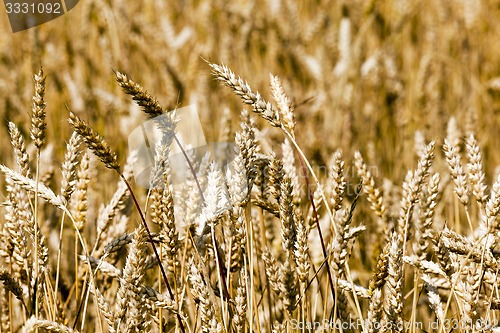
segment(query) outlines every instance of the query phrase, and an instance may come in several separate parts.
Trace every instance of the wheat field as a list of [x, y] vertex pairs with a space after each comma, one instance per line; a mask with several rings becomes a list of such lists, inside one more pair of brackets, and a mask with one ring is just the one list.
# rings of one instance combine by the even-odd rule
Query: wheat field
[[[337, 0], [244, 0], [154, 1], [84, 0], [62, 17], [26, 31], [11, 34], [6, 14], [0, 22], [0, 139], [0, 332], [374, 332], [500, 332], [500, 293], [498, 289], [500, 262], [500, 158], [500, 2], [491, 0]], [[159, 139], [134, 151], [136, 130], [148, 137], [160, 132]]]

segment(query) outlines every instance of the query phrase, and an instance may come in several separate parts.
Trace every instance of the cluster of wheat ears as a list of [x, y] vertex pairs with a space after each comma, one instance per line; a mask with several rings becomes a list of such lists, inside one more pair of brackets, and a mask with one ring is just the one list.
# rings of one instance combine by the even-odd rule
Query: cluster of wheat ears
[[[315, 330], [372, 332], [426, 330], [495, 331], [496, 311], [500, 306], [498, 290], [499, 251], [495, 248], [499, 233], [500, 175], [488, 191], [482, 164], [482, 153], [472, 132], [463, 139], [452, 118], [443, 146], [444, 160], [435, 162], [436, 143], [418, 141], [418, 165], [407, 172], [400, 191], [384, 192], [360, 153], [353, 154], [357, 177], [346, 181], [346, 166], [340, 149], [332, 155], [326, 175], [318, 175], [295, 139], [294, 109], [278, 77], [271, 76], [270, 84], [273, 100], [269, 102], [226, 66], [208, 63], [215, 78], [231, 89], [259, 117], [283, 133], [282, 155], [264, 153], [255, 135], [256, 127], [250, 114], [244, 112], [233, 142], [238, 146], [234, 170], [225, 174], [207, 160], [195, 161], [186, 153], [186, 169], [196, 163], [197, 170], [178, 194], [170, 184], [169, 152], [175, 137], [167, 136], [156, 145], [150, 182], [157, 184], [144, 193], [133, 189], [131, 167], [133, 156], [122, 167], [112, 146], [78, 115], [69, 111], [69, 122], [74, 132], [67, 144], [59, 186], [49, 186], [47, 177], [39, 171], [46, 130], [45, 79], [42, 69], [34, 76], [35, 88], [29, 133], [35, 149], [30, 156], [22, 131], [12, 122], [8, 124], [16, 165], [12, 167], [0, 165], [6, 184], [1, 242], [1, 332], [44, 330], [54, 332], [92, 331], [107, 332], [200, 332], [307, 332]], [[116, 173], [117, 189], [109, 203], [103, 203], [90, 233], [86, 233], [89, 183], [93, 182], [91, 154]], [[161, 117], [156, 126], [175, 133], [176, 111], [167, 111], [145, 89], [118, 70], [115, 74], [117, 82], [150, 119]], [[373, 215], [366, 226], [357, 215], [356, 205], [367, 200]], [[48, 245], [46, 221], [60, 229], [55, 248]], [[372, 244], [356, 244], [365, 233], [374, 235]], [[452, 205], [440, 204], [446, 192], [453, 192]], [[448, 172], [436, 173], [434, 164], [447, 163]], [[62, 242], [69, 228], [73, 234], [74, 245]], [[136, 216], [133, 230], [126, 231], [130, 215]], [[180, 195], [184, 204], [174, 205], [174, 195]], [[197, 174], [207, 174], [206, 181], [198, 181]], [[182, 214], [182, 224], [175, 221]]]

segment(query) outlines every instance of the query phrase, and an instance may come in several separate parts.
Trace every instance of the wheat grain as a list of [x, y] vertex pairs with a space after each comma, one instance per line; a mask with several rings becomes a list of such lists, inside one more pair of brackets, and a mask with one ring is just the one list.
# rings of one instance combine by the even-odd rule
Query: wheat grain
[[252, 105], [253, 111], [269, 122], [273, 126], [278, 127], [282, 127], [278, 112], [274, 109], [270, 103], [266, 103], [258, 92], [254, 93], [248, 84], [238, 76], [236, 76], [227, 66], [210, 63], [209, 64], [215, 77], [231, 89], [234, 93], [242, 98], [243, 103]]
[[355, 160], [355, 163], [359, 177], [362, 179], [364, 193], [368, 194], [368, 199], [371, 204], [371, 207], [378, 216], [383, 219], [385, 218], [386, 207], [383, 201], [383, 198], [379, 189], [375, 188], [375, 181], [371, 173], [368, 169], [360, 153], [356, 151], [354, 156]]
[[191, 282], [193, 290], [193, 295], [199, 303], [199, 309], [201, 321], [201, 331], [205, 333], [222, 331], [222, 326], [218, 320], [214, 311], [213, 308], [214, 305], [211, 299], [211, 297], [206, 285], [204, 283], [199, 271], [194, 264], [189, 266], [191, 267], [189, 274], [189, 278]]
[[229, 195], [232, 206], [240, 206], [245, 204], [249, 195], [246, 173], [245, 162], [243, 157], [239, 150], [235, 146], [235, 150], [237, 150], [237, 154], [235, 158], [231, 164], [234, 168], [228, 167], [226, 173], [226, 177], [228, 188]]
[[70, 112], [70, 116], [69, 121], [73, 127], [76, 133], [80, 135], [87, 145], [90, 150], [100, 159], [107, 168], [114, 169], [118, 171], [120, 167], [118, 163], [116, 154], [112, 152], [109, 146], [100, 135], [85, 122], [72, 112]]
[[370, 323], [368, 327], [370, 333], [375, 333], [379, 331], [383, 323], [382, 318], [383, 309], [382, 304], [382, 295], [381, 289], [374, 289], [370, 298], [369, 307], [367, 315], [367, 319], [369, 323]]
[[329, 174], [331, 183], [331, 200], [332, 208], [336, 211], [341, 209], [346, 186], [346, 182], [344, 176], [344, 162], [342, 159], [342, 150], [337, 150], [332, 157], [330, 164], [331, 168]]
[[116, 80], [125, 93], [132, 96], [132, 98], [142, 109], [148, 116], [152, 118], [160, 116], [165, 113], [164, 111], [156, 99], [153, 98], [150, 94], [146, 92], [142, 86], [130, 79], [127, 75], [122, 73], [118, 71], [114, 71]]
[[67, 202], [75, 189], [76, 177], [76, 169], [80, 153], [79, 148], [81, 142], [81, 138], [74, 131], [68, 143], [64, 161], [62, 164], [62, 174], [61, 191], [61, 195]]
[[293, 107], [289, 99], [285, 93], [282, 86], [281, 81], [277, 76], [270, 75], [270, 81], [271, 89], [275, 102], [278, 107], [279, 111], [279, 118], [283, 121], [283, 126], [293, 134], [294, 133], [295, 125], [293, 110]]
[[35, 317], [30, 317], [26, 322], [22, 328], [22, 332], [26, 333], [37, 332], [39, 328], [45, 330], [49, 332], [60, 333], [72, 333], [77, 332], [69, 327], [49, 320], [36, 319]]
[[76, 184], [74, 184], [74, 193], [72, 198], [70, 202], [70, 208], [76, 224], [79, 231], [82, 231], [86, 223], [87, 217], [88, 203], [87, 199], [88, 193], [88, 188], [90, 180], [90, 163], [88, 154], [84, 152], [80, 160], [79, 167], [77, 171], [77, 177]]
[[33, 98], [33, 103], [31, 119], [31, 132], [30, 130], [31, 137], [36, 147], [39, 151], [45, 142], [46, 116], [45, 107], [46, 109], [46, 104], [44, 100], [45, 94], [45, 79], [44, 73], [42, 68], [40, 68], [39, 72], [34, 75], [35, 91]]
[[401, 245], [403, 243], [401, 234], [394, 233], [392, 236], [388, 259], [386, 287], [387, 295], [385, 307], [389, 323], [393, 329], [393, 331], [399, 332], [403, 332], [403, 320], [402, 316], [403, 308], [403, 292], [402, 288], [403, 284], [403, 274], [402, 257], [403, 249]]
[[230, 217], [231, 227], [230, 225], [231, 237], [231, 248], [230, 267], [231, 271], [236, 271], [240, 269], [243, 263], [244, 254], [247, 241], [246, 236], [244, 210], [240, 207], [235, 208]]
[[467, 165], [467, 172], [468, 178], [471, 184], [473, 194], [478, 202], [478, 203], [483, 204], [487, 201], [486, 189], [485, 180], [485, 175], [483, 171], [482, 160], [482, 155], [479, 147], [475, 138], [473, 134], [470, 134], [466, 141], [466, 145], [469, 162]]
[[45, 200], [49, 202], [53, 205], [66, 211], [63, 198], [55, 195], [55, 193], [43, 184], [37, 184], [35, 181], [16, 172], [3, 165], [0, 165], [0, 171], [2, 172], [16, 184], [20, 186], [27, 191], [35, 192], [38, 187], [38, 196]]
[[422, 278], [426, 283], [426, 290], [429, 298], [429, 302], [430, 306], [436, 315], [437, 318], [440, 323], [443, 323], [445, 319], [445, 315], [444, 310], [442, 306], [440, 297], [438, 291], [436, 287], [428, 276], [424, 274], [423, 276], [422, 274]]
[[110, 333], [115, 333], [116, 331], [113, 326], [114, 325], [114, 321], [115, 315], [113, 311], [101, 292], [99, 290], [95, 285], [91, 284], [89, 288], [90, 290], [96, 297], [97, 302], [100, 313], [102, 314], [107, 324], [107, 328]]
[[[115, 327], [116, 331], [120, 331], [120, 324], [123, 319], [126, 319], [126, 324], [129, 328], [140, 329], [144, 323], [146, 328], [148, 323], [141, 322], [141, 307], [143, 305], [138, 297], [139, 291], [139, 287], [142, 283], [145, 273], [146, 230], [141, 225], [136, 229], [134, 239], [130, 250], [128, 254], [125, 266], [120, 281], [120, 286], [117, 292], [117, 302], [114, 309], [116, 322]], [[128, 313], [127, 317], [124, 316]]]
[[308, 227], [305, 222], [303, 218], [298, 220], [297, 227], [297, 231], [295, 247], [295, 257], [297, 268], [297, 272], [299, 281], [304, 285], [308, 282], [308, 278], [310, 266], [309, 253], [308, 239], [309, 233]]
[[10, 292], [20, 301], [26, 309], [26, 305], [24, 300], [25, 298], [24, 292], [19, 281], [12, 276], [4, 269], [0, 270], [0, 281], [2, 281], [4, 286], [6, 290]]
[[421, 260], [425, 259], [427, 253], [435, 233], [433, 229], [433, 224], [437, 202], [437, 198], [439, 194], [439, 189], [440, 175], [437, 173], [430, 178], [424, 198], [420, 203], [421, 208], [420, 217], [416, 226], [416, 241], [414, 250], [416, 254]]
[[490, 230], [494, 228], [498, 228], [498, 223], [496, 219], [500, 211], [500, 175], [499, 173], [493, 185], [489, 199], [486, 203], [485, 214], [485, 224]]
[[16, 157], [16, 161], [20, 169], [22, 175], [27, 176], [30, 174], [29, 161], [29, 156], [27, 152], [24, 138], [15, 124], [11, 122], [8, 123], [9, 131], [11, 137], [11, 141], [14, 151]]
[[239, 285], [237, 289], [237, 293], [235, 297], [235, 304], [236, 302], [235, 309], [235, 315], [233, 321], [234, 328], [237, 333], [244, 333], [246, 325], [247, 301], [247, 276], [244, 270], [241, 270], [239, 277]]
[[468, 187], [465, 173], [461, 165], [461, 161], [458, 148], [456, 144], [454, 144], [447, 139], [446, 138], [444, 143], [443, 148], [455, 185], [455, 191], [460, 201], [463, 205], [467, 206], [469, 199], [469, 189]]

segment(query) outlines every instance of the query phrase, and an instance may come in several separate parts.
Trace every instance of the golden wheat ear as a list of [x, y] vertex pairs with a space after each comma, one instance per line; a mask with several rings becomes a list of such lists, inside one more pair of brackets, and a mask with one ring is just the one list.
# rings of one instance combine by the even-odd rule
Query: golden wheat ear
[[81, 136], [88, 147], [104, 164], [108, 168], [113, 169], [119, 172], [120, 167], [118, 163], [116, 154], [112, 152], [109, 146], [101, 136], [84, 121], [72, 112], [70, 112], [69, 122], [74, 128], [75, 132]]
[[45, 94], [45, 78], [44, 73], [42, 68], [40, 68], [39, 72], [33, 76], [35, 87], [35, 93], [33, 97], [33, 101], [31, 121], [32, 123], [30, 134], [36, 148], [39, 151], [45, 142], [46, 134], [45, 135], [46, 123], [46, 104], [44, 100]]
[[145, 90], [142, 86], [131, 79], [125, 74], [118, 71], [114, 71], [116, 80], [123, 91], [127, 94], [132, 96], [132, 98], [137, 105], [141, 107], [142, 111], [147, 114], [151, 118], [158, 117], [165, 113], [164, 109], [161, 106], [158, 101]]

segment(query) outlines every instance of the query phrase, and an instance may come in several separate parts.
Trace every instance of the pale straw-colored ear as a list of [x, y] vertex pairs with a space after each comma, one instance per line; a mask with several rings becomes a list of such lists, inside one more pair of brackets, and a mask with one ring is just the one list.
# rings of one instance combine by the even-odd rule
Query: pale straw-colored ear
[[461, 163], [461, 157], [459, 151], [458, 145], [454, 143], [447, 138], [444, 142], [443, 148], [445, 155], [455, 187], [454, 191], [462, 204], [465, 206], [467, 206], [469, 202], [470, 190], [467, 182], [467, 178], [464, 170]]

